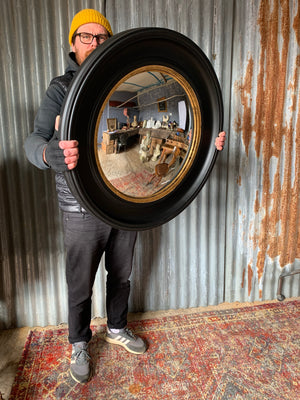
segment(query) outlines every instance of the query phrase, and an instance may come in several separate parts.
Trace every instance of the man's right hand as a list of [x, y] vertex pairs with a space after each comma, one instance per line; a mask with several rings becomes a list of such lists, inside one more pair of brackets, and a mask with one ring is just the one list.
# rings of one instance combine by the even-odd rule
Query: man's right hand
[[60, 119], [60, 116], [57, 116], [55, 123], [55, 131], [53, 136], [45, 148], [43, 154], [43, 158], [44, 162], [57, 172], [62, 172], [74, 169], [77, 165], [79, 157], [78, 141], [75, 140], [59, 141], [58, 136], [58, 131]]
[[79, 157], [78, 141], [74, 140], [70, 140], [68, 141], [60, 141], [59, 143], [59, 147], [63, 150], [64, 158], [65, 156], [64, 161], [68, 168], [68, 170], [70, 170], [74, 169], [77, 165]]

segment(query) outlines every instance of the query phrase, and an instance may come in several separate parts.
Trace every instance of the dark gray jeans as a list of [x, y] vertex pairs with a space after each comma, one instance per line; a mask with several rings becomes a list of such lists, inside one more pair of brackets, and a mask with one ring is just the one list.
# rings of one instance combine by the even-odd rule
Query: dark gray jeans
[[64, 212], [64, 238], [66, 250], [66, 276], [68, 288], [69, 326], [69, 342], [74, 343], [80, 341], [89, 341], [93, 335], [90, 328], [91, 316], [91, 299], [94, 281], [102, 255], [105, 251], [105, 267], [107, 271], [106, 296], [107, 324], [109, 328], [123, 328], [127, 325], [128, 302], [130, 290], [130, 283], [129, 278], [131, 273], [134, 248], [136, 239], [136, 232], [118, 230], [111, 227], [92, 215], [84, 213], [70, 213]]

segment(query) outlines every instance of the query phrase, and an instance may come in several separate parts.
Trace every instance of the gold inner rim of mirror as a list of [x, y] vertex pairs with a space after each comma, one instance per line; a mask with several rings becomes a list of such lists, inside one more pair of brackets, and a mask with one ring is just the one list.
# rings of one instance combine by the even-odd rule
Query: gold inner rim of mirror
[[[144, 203], [156, 201], [164, 197], [173, 191], [183, 179], [193, 162], [199, 147], [201, 132], [201, 117], [200, 106], [196, 94], [186, 79], [180, 74], [174, 70], [168, 67], [159, 65], [147, 65], [134, 70], [122, 78], [111, 90], [102, 104], [99, 113], [96, 125], [94, 141], [94, 150], [98, 169], [102, 179], [112, 192], [113, 192], [119, 197], [125, 200], [136, 203]], [[173, 179], [163, 187], [153, 194], [146, 197], [135, 197], [126, 195], [117, 189], [107, 178], [100, 164], [100, 161], [98, 155], [98, 131], [102, 115], [106, 106], [112, 95], [121, 84], [130, 78], [138, 74], [149, 71], [156, 72], [168, 75], [179, 83], [184, 90], [189, 100], [192, 112], [193, 124], [193, 130], [191, 142], [182, 166], [181, 166], [179, 171]]]

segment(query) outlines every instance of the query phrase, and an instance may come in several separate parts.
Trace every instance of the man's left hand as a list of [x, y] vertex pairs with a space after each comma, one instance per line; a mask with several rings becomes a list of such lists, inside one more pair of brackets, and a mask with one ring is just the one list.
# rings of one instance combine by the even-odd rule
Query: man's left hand
[[221, 131], [215, 141], [215, 147], [216, 145], [217, 150], [222, 151], [224, 146], [226, 137], [226, 134], [223, 130], [222, 133]]

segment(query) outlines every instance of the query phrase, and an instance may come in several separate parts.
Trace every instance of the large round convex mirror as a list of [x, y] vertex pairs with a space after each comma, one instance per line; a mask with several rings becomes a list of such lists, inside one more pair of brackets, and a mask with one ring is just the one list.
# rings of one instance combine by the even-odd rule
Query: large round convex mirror
[[214, 144], [215, 138], [222, 129], [223, 117], [222, 97], [218, 81], [210, 62], [198, 46], [188, 38], [174, 31], [160, 28], [139, 28], [117, 34], [95, 50], [82, 65], [69, 90], [63, 106], [60, 131], [62, 140], [75, 139], [79, 141], [80, 160], [75, 170], [66, 173], [66, 179], [73, 194], [85, 209], [111, 225], [123, 229], [144, 230], [163, 224], [173, 218], [189, 205], [204, 185], [214, 164], [217, 153]]

